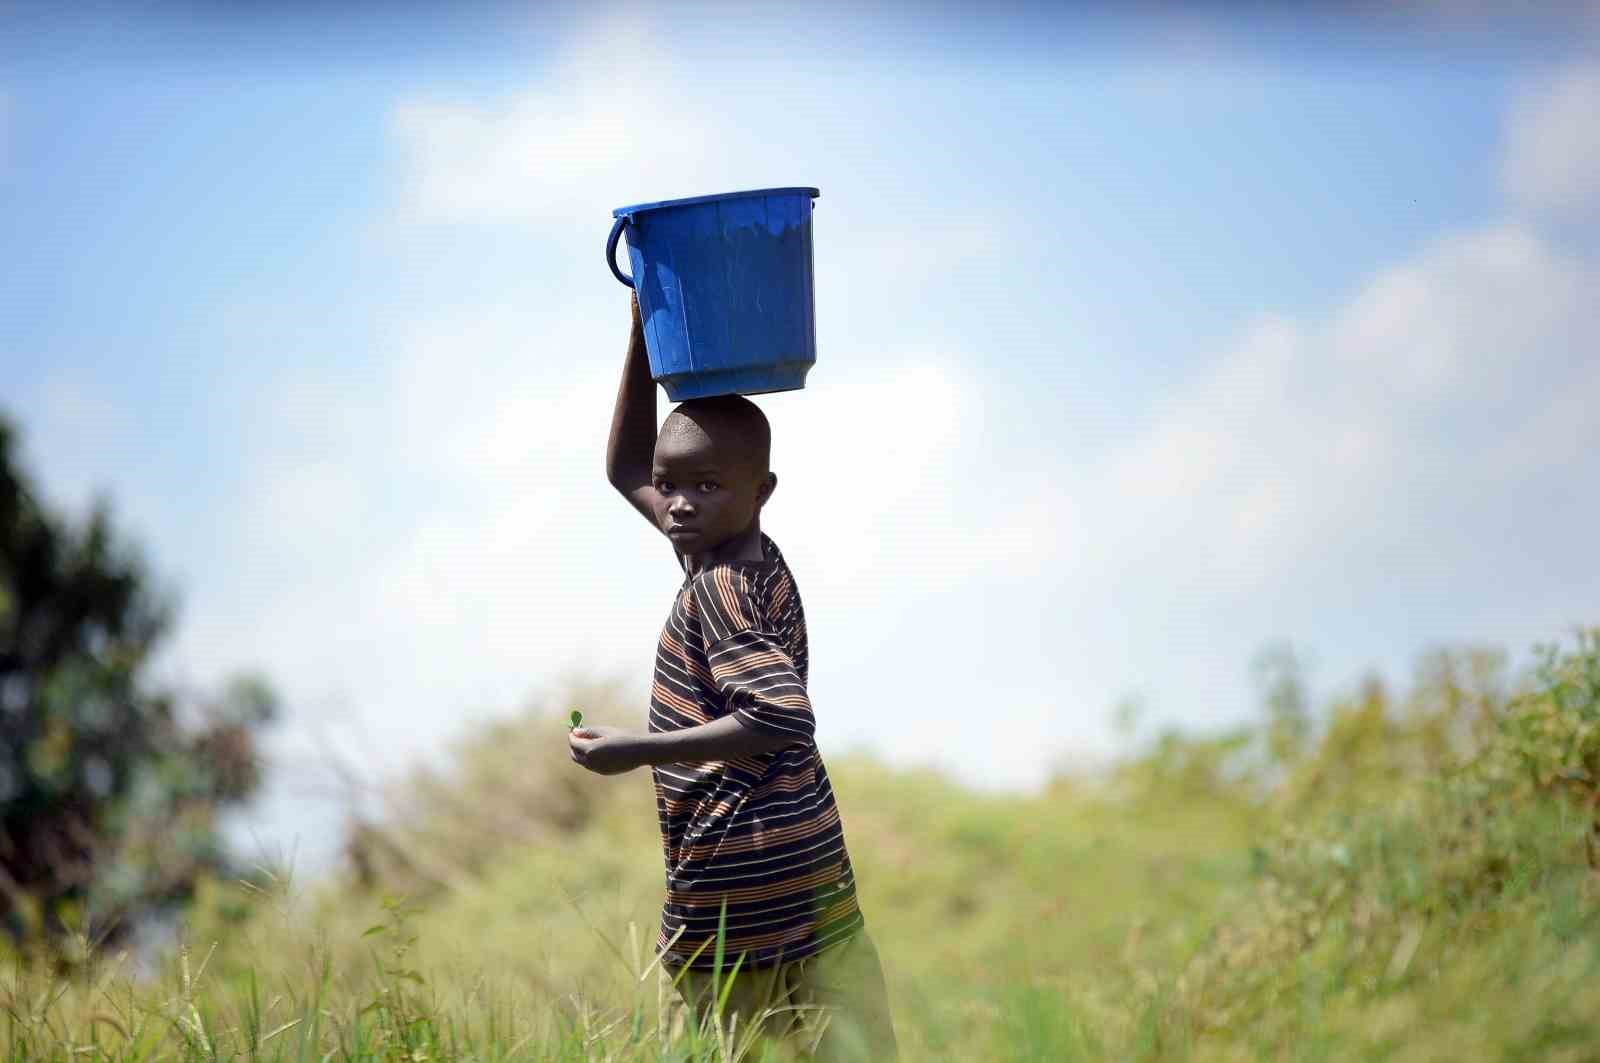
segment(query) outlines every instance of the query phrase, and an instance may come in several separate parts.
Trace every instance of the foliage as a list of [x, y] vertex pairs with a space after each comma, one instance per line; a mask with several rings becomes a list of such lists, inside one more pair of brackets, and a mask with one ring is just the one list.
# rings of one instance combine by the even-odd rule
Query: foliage
[[[616, 782], [571, 769], [565, 739], [578, 709], [565, 714], [535, 703], [521, 717], [491, 722], [457, 742], [445, 771], [423, 764], [382, 788], [383, 821], [360, 819], [351, 825], [344, 853], [356, 888], [399, 892], [422, 900], [464, 884], [521, 848], [568, 845], [572, 836], [587, 829], [600, 806], [615, 803]], [[619, 699], [615, 683], [573, 681], [556, 699], [565, 704], [615, 704]]]
[[[89, 933], [114, 940], [149, 912], [186, 899], [201, 872], [227, 869], [215, 826], [219, 809], [247, 798], [261, 781], [254, 734], [275, 712], [275, 699], [263, 680], [246, 676], [232, 681], [215, 697], [183, 704], [170, 692], [152, 689], [144, 677], [147, 661], [169, 623], [170, 607], [152, 591], [150, 576], [134, 552], [120, 541], [105, 503], [98, 503], [81, 528], [44, 508], [13, 456], [14, 432], [0, 416], [0, 923], [14, 940], [62, 948]], [[182, 709], [199, 717], [199, 725], [185, 725]]]
[[[1600, 879], [1591, 863], [1600, 698], [1600, 633], [1584, 633], [1569, 650], [1545, 649], [1535, 673], [1511, 683], [1503, 655], [1468, 649], [1430, 655], [1404, 697], [1373, 679], [1298, 723], [1284, 683], [1265, 683], [1261, 726], [1198, 739], [1171, 734], [1106, 776], [1063, 778], [1035, 797], [972, 793], [931, 772], [891, 772], [862, 758], [828, 757], [868, 918], [885, 963], [903, 1059], [1591, 1059], [1600, 1054]], [[240, 889], [206, 881], [177, 954], [148, 980], [105, 971], [54, 983], [0, 972], [0, 1036], [27, 1054], [59, 1054], [94, 1043], [109, 1058], [223, 1058], [732, 1060], [775, 1058], [778, 1050], [704, 1030], [662, 1035], [650, 959], [662, 878], [653, 807], [643, 773], [604, 781], [552, 820], [537, 799], [574, 773], [565, 758], [565, 703], [544, 705], [463, 745], [458, 772], [438, 782], [448, 804], [412, 803], [406, 814], [437, 825], [404, 837], [448, 873], [414, 907], [381, 897], [384, 880], [328, 882], [299, 898], [282, 882], [239, 924], [218, 916]], [[575, 699], [595, 721], [630, 723], [619, 701], [590, 690]], [[472, 832], [465, 819], [506, 791], [518, 766], [514, 795]]]
[[[1273, 795], [1278, 822], [1266, 839], [1252, 847], [1252, 887], [1233, 916], [1221, 922], [1175, 980], [1165, 1022], [1195, 1038], [1230, 1038], [1275, 1053], [1315, 1043], [1319, 1055], [1397, 1053], [1420, 1042], [1433, 1044], [1426, 1056], [1479, 1053], [1486, 1042], [1517, 1058], [1568, 1045], [1592, 1055], [1600, 1036], [1586, 1017], [1600, 1013], [1600, 953], [1592, 945], [1600, 925], [1594, 844], [1600, 809], [1600, 632], [1583, 632], [1570, 654], [1546, 646], [1532, 683], [1514, 696], [1503, 693], [1503, 656], [1482, 651], [1434, 654], [1408, 700], [1396, 704], [1375, 680], [1335, 707], [1323, 737]], [[1534, 983], [1556, 991], [1532, 995]]]

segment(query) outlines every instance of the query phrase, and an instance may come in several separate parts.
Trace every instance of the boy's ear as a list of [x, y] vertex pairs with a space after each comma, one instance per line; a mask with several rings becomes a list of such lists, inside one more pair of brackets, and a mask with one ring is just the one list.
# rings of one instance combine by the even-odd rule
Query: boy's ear
[[777, 478], [775, 474], [769, 471], [762, 479], [758, 486], [756, 502], [758, 506], [764, 506], [775, 490], [777, 483]]

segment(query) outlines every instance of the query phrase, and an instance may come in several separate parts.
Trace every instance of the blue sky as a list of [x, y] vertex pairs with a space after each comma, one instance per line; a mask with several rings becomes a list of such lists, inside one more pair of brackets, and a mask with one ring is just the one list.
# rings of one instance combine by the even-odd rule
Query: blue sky
[[[653, 639], [678, 578], [668, 552], [599, 477], [626, 327], [626, 297], [599, 259], [613, 206], [752, 186], [817, 185], [818, 365], [805, 391], [766, 397], [780, 482], [765, 525], [795, 565], [813, 628], [813, 690], [825, 753], [861, 745], [992, 785], [1034, 785], [1057, 759], [1103, 754], [1116, 700], [1144, 697], [1152, 725], [1219, 725], [1252, 712], [1250, 655], [1283, 638], [1309, 652], [1318, 690], [1336, 693], [1372, 666], [1403, 682], [1417, 653], [1438, 643], [1487, 642], [1520, 652], [1597, 616], [1591, 546], [1600, 448], [1594, 283], [1600, 272], [1600, 86], [1594, 9], [1570, 4], [1512, 24], [1437, 3], [1393, 17], [1243, 20], [1230, 8], [1149, 8], [1137, 18], [1016, 6], [972, 22], [956, 8], [827, 8], [732, 18], [733, 8], [400, 7], [330, 16], [306, 6], [231, 17], [160, 5], [76, 14], [0, 4], [0, 404], [21, 420], [31, 467], [63, 506], [105, 491], [183, 604], [163, 673], [201, 687], [242, 666], [263, 668], [287, 695], [291, 717], [274, 747], [287, 763], [328, 734], [382, 772], [428, 754], [473, 719], [510, 711], [574, 670], [615, 673], [643, 700]], [[287, 773], [251, 828], [270, 842], [326, 852], [329, 813], [292, 800]]]

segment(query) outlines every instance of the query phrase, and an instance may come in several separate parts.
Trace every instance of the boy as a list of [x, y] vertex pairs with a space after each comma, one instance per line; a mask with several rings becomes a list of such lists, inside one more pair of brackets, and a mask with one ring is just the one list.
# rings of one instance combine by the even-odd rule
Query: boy
[[[709, 1009], [719, 919], [725, 918], [723, 976], [743, 956], [722, 1021], [739, 1014], [736, 1036], [771, 1007], [799, 1006], [768, 1017], [765, 1031], [815, 1041], [817, 1060], [894, 1059], [895, 1045], [880, 962], [862, 921], [833, 791], [813, 739], [813, 718], [806, 690], [807, 640], [798, 589], [778, 548], [761, 530], [759, 516], [778, 481], [768, 468], [770, 429], [757, 406], [738, 395], [688, 401], [676, 407], [656, 435], [655, 394], [635, 295], [630, 341], [607, 449], [607, 479], [670, 540], [686, 576], [658, 643], [647, 734], [594, 725], [575, 729], [568, 738], [574, 762], [603, 775], [651, 765], [668, 881], [658, 948], [662, 952], [663, 1015], [691, 1007], [698, 1022]], [[665, 981], [676, 978], [682, 1005], [672, 999]]]

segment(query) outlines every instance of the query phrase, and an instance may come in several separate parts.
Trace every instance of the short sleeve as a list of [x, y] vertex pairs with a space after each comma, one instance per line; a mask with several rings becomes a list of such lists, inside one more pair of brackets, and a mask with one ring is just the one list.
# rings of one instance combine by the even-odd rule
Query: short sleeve
[[709, 566], [696, 575], [693, 581], [693, 590], [704, 634], [705, 644], [709, 646], [742, 632], [763, 626], [761, 622], [763, 614], [754, 584], [747, 573], [737, 568], [725, 564]]
[[694, 580], [694, 589], [711, 677], [727, 706], [745, 725], [764, 731], [810, 741], [814, 733], [814, 720], [806, 688], [783, 641], [770, 630], [749, 574], [730, 566], [714, 566]]

